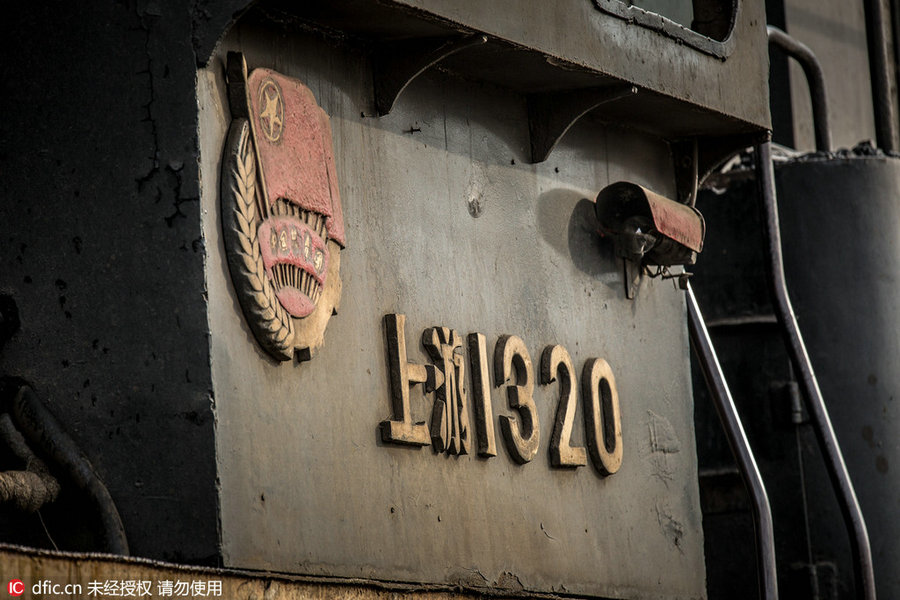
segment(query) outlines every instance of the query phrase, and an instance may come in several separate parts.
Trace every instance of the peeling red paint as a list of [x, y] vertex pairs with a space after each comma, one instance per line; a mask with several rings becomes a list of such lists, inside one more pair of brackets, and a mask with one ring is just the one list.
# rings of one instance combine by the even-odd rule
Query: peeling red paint
[[346, 243], [341, 203], [338, 188], [329, 117], [317, 104], [313, 93], [300, 82], [267, 69], [255, 69], [249, 76], [250, 98], [256, 143], [264, 176], [267, 196], [270, 206], [279, 198], [283, 198], [305, 210], [325, 216], [328, 236], [343, 247]]
[[645, 189], [645, 194], [656, 230], [664, 235], [675, 240], [696, 252], [702, 252], [705, 225], [702, 218], [698, 218], [699, 213], [692, 207], [671, 201], [650, 191]]

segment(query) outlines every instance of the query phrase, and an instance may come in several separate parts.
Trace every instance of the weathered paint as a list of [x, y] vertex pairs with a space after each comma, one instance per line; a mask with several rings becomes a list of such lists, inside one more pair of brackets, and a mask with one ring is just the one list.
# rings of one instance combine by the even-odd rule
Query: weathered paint
[[[526, 103], [521, 95], [432, 72], [413, 80], [389, 116], [375, 119], [368, 66], [358, 51], [299, 34], [273, 48], [270, 33], [248, 25], [234, 30], [199, 81], [203, 199], [217, 434], [223, 557], [227, 566], [302, 573], [629, 598], [696, 598], [705, 597], [701, 532], [696, 484], [685, 318], [682, 292], [669, 281], [648, 281], [634, 302], [625, 299], [620, 262], [598, 234], [591, 198], [610, 181], [628, 179], [672, 197], [675, 191], [668, 145], [649, 136], [588, 123], [569, 132], [546, 163], [530, 166]], [[227, 50], [242, 50], [251, 66], [270, 65], [308, 85], [331, 119], [349, 245], [342, 253], [343, 298], [319, 354], [310, 362], [279, 367], [266, 360], [243, 324], [228, 281], [217, 213], [217, 172], [227, 123], [222, 58]], [[557, 386], [535, 384], [533, 394], [541, 442], [532, 460], [520, 466], [497, 430], [496, 458], [435, 455], [432, 450], [383, 443], [380, 423], [393, 414], [382, 319], [390, 313], [405, 314], [407, 352], [412, 363], [427, 363], [428, 355], [418, 340], [431, 327], [449, 327], [462, 335], [483, 333], [490, 357], [503, 335], [517, 335], [535, 362], [546, 345], [560, 344], [570, 352], [577, 374], [589, 359], [604, 358], [613, 372], [621, 404], [622, 467], [606, 478], [595, 468], [552, 469], [548, 445], [559, 396]], [[668, 421], [681, 446], [660, 461], [655, 457], [649, 433], [650, 414]], [[411, 400], [414, 421], [428, 421], [432, 402], [414, 387]], [[503, 391], [491, 386], [493, 418], [514, 416]], [[584, 445], [583, 426], [574, 429], [574, 444]]]
[[343, 246], [345, 242], [343, 220], [334, 162], [331, 130], [327, 115], [318, 107], [312, 94], [303, 84], [268, 69], [257, 69], [250, 73], [248, 83], [251, 112], [255, 125], [255, 141], [262, 167], [265, 172], [266, 195], [270, 205], [283, 197], [303, 209], [325, 216], [328, 235]]

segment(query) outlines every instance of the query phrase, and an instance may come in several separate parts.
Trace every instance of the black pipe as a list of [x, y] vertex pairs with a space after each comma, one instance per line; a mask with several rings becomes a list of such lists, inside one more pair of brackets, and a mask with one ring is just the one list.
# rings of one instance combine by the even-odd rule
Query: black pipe
[[766, 600], [777, 600], [778, 596], [776, 564], [772, 515], [767, 493], [740, 419], [722, 371], [693, 291], [688, 282], [687, 292], [688, 324], [692, 346], [700, 363], [707, 386], [712, 395], [717, 413], [724, 429], [732, 452], [737, 461], [744, 484], [750, 496], [753, 510], [753, 521], [755, 530], [760, 596]]
[[49, 471], [45, 463], [32, 452], [21, 433], [15, 427], [9, 414], [0, 412], [0, 438], [13, 454], [25, 463], [25, 471], [0, 471], [0, 500], [14, 503], [17, 508], [26, 512], [34, 512], [39, 510], [46, 504], [53, 502], [59, 494], [60, 486], [58, 482]]
[[75, 484], [89, 495], [99, 510], [107, 549], [114, 554], [128, 555], [129, 551], [123, 525], [117, 509], [107, 489], [95, 471], [87, 458], [57, 420], [36, 396], [29, 386], [21, 386], [11, 403], [11, 413], [16, 426], [32, 444], [41, 449], [52, 462], [62, 467]]
[[823, 399], [791, 305], [785, 278], [775, 182], [770, 142], [756, 146], [756, 174], [765, 214], [766, 232], [770, 260], [769, 269], [770, 284], [776, 303], [776, 311], [785, 336], [789, 354], [799, 377], [808, 411], [811, 416], [818, 442], [849, 533], [854, 560], [854, 568], [857, 586], [857, 597], [867, 600], [875, 600], [876, 596], [871, 549], [865, 521], [861, 510]]
[[800, 64], [806, 76], [811, 98], [816, 150], [824, 152], [830, 152], [832, 145], [831, 133], [828, 121], [828, 115], [824, 76], [821, 65], [810, 48], [789, 35], [779, 28], [769, 25], [767, 28], [769, 45], [777, 47]]
[[881, 0], [866, 0], [864, 3], [871, 89], [875, 122], [877, 146], [886, 152], [892, 152], [896, 150], [894, 139], [893, 104], [891, 96], [888, 51], [888, 45], [885, 33], [885, 23], [884, 8]]

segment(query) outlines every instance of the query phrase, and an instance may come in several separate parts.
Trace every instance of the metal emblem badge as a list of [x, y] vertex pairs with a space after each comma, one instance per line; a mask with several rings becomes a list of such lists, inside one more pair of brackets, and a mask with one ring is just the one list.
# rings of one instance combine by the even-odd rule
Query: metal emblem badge
[[341, 296], [340, 251], [346, 244], [343, 217], [337, 182], [329, 117], [317, 104], [311, 91], [300, 82], [267, 69], [255, 69], [248, 75], [243, 55], [229, 52], [227, 70], [228, 93], [232, 119], [222, 164], [221, 195], [225, 248], [233, 284], [246, 319], [257, 341], [275, 359], [286, 362], [296, 354], [300, 360], [308, 360], [323, 343], [325, 327], [337, 308]]

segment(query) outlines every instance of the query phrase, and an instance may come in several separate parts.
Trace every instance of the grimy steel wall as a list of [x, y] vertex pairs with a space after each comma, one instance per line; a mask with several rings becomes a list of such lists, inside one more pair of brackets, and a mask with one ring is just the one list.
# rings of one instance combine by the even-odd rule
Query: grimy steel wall
[[[637, 135], [595, 128], [583, 132], [538, 168], [525, 164], [525, 106], [510, 95], [483, 86], [433, 79], [413, 83], [392, 115], [378, 120], [359, 116], [369, 109], [368, 74], [360, 58], [309, 39], [293, 39], [277, 60], [282, 71], [309, 83], [331, 117], [348, 241], [341, 255], [343, 298], [318, 355], [303, 364], [274, 364], [261, 354], [233, 298], [220, 239], [218, 170], [226, 123], [221, 68], [201, 74], [202, 203], [209, 254], [207, 264], [223, 552], [227, 566], [339, 575], [625, 597], [695, 597], [703, 594], [704, 582], [683, 295], [670, 281], [649, 283], [635, 302], [626, 301], [618, 262], [596, 236], [589, 198], [609, 181], [624, 178], [673, 193], [666, 145]], [[447, 457], [426, 449], [383, 444], [378, 423], [392, 416], [383, 315], [405, 314], [409, 361], [430, 362], [419, 341], [426, 327], [442, 326], [486, 335], [491, 358], [499, 336], [513, 333], [524, 340], [535, 367], [545, 345], [560, 344], [568, 349], [576, 369], [576, 389], [583, 364], [591, 357], [605, 358], [614, 369], [622, 408], [624, 457], [621, 471], [605, 478], [590, 468], [552, 469], [548, 452], [559, 386], [534, 386], [542, 446], [532, 463], [516, 465], [502, 444], [495, 458]], [[252, 64], [270, 64], [266, 36], [241, 30], [241, 46]], [[414, 421], [429, 420], [432, 400], [411, 391]], [[494, 415], [513, 415], [499, 389], [492, 396]], [[584, 446], [581, 426], [575, 428], [575, 442]], [[646, 564], [654, 564], [655, 578], [646, 578]], [[473, 216], [471, 202], [481, 203], [480, 216]]]
[[[591, 200], [606, 184], [626, 179], [675, 198], [672, 158], [666, 138], [589, 120], [570, 131], [545, 163], [531, 164], [527, 97], [510, 87], [433, 70], [412, 81], [387, 116], [376, 117], [368, 46], [294, 27], [285, 12], [263, 11], [233, 28], [199, 76], [202, 206], [205, 239], [223, 560], [230, 567], [524, 591], [632, 598], [704, 598], [705, 584], [683, 293], [670, 281], [644, 278], [636, 300], [626, 300], [621, 262], [598, 233]], [[225, 56], [240, 50], [251, 68], [270, 67], [307, 85], [331, 120], [336, 168], [346, 227], [346, 247], [341, 253], [342, 299], [318, 353], [307, 362], [275, 362], [260, 349], [237, 303], [222, 236], [221, 157], [230, 121]], [[497, 449], [494, 458], [477, 457], [474, 442], [467, 456], [448, 456], [432, 448], [393, 444], [381, 432], [381, 422], [393, 418], [392, 385], [390, 363], [395, 334], [384, 315], [405, 315], [405, 363], [432, 362], [421, 340], [428, 327], [485, 335]], [[591, 358], [604, 358], [611, 367], [620, 401], [623, 455], [621, 469], [606, 477], [593, 467], [553, 468], [549, 448], [561, 388], [538, 381], [543, 350], [558, 343], [572, 356], [577, 399], [573, 445], [584, 447], [582, 368]], [[538, 453], [523, 465], [500, 434], [502, 419], [522, 420], [523, 414], [511, 408], [491, 357], [508, 334], [520, 337], [530, 357], [540, 443]], [[526, 23], [474, 8], [455, 17], [493, 32]], [[534, 46], [563, 54], [570, 51], [563, 29], [534, 29]], [[412, 422], [429, 422], [435, 395], [410, 387]], [[536, 6], [517, 6], [522, 18]]]

